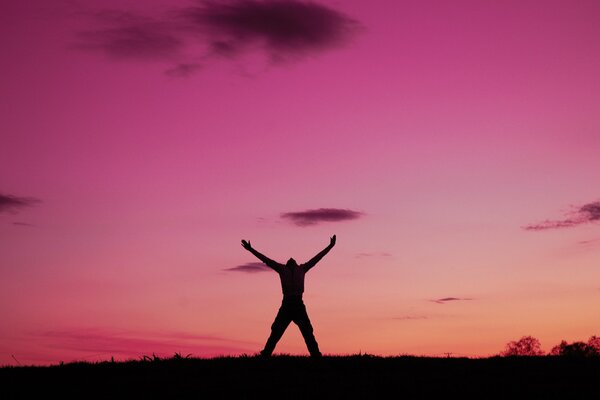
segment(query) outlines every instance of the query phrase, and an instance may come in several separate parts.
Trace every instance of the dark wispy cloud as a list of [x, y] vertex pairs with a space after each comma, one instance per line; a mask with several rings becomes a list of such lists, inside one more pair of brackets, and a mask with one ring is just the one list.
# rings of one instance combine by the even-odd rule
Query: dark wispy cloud
[[523, 229], [533, 231], [538, 231], [552, 229], [565, 228], [572, 227], [588, 223], [600, 221], [600, 201], [597, 201], [589, 203], [580, 206], [572, 206], [573, 209], [565, 214], [565, 218], [558, 220], [547, 220], [537, 223], [524, 226]]
[[20, 208], [28, 207], [40, 202], [40, 200], [35, 198], [25, 197], [19, 197], [11, 195], [0, 194], [0, 212], [17, 212]]
[[306, 226], [315, 225], [322, 222], [337, 222], [357, 219], [365, 215], [365, 213], [348, 209], [328, 208], [318, 208], [320, 209], [315, 209], [296, 212], [288, 212], [280, 214], [281, 218], [287, 219], [299, 226]]
[[165, 72], [168, 76], [175, 77], [183, 78], [188, 77], [192, 75], [201, 69], [201, 65], [197, 63], [180, 63], [173, 67], [166, 70]]
[[172, 59], [179, 53], [183, 46], [183, 40], [169, 21], [144, 17], [133, 13], [113, 10], [105, 10], [93, 14], [99, 26], [95, 29], [79, 32], [79, 42], [77, 48], [87, 50], [101, 50], [111, 57], [119, 59], [162, 60]]
[[186, 77], [200, 70], [202, 64], [216, 57], [236, 58], [247, 51], [260, 51], [272, 62], [295, 60], [307, 54], [313, 54], [343, 45], [350, 39], [360, 26], [357, 21], [334, 9], [311, 1], [289, 0], [232, 0], [228, 1], [195, 1], [191, 6], [172, 10], [162, 15], [150, 18], [125, 11], [103, 11], [93, 14], [97, 27], [80, 33], [77, 48], [102, 51], [115, 59], [160, 60], [175, 64], [165, 72], [171, 76]]
[[16, 226], [29, 227], [34, 227], [35, 225], [29, 223], [21, 222], [13, 222], [12, 224]]
[[224, 271], [242, 272], [247, 273], [255, 273], [259, 272], [270, 271], [271, 269], [262, 262], [251, 262], [239, 265], [229, 268], [225, 268]]
[[201, 2], [199, 6], [187, 8], [181, 14], [201, 33], [208, 35], [211, 46], [216, 52], [230, 55], [242, 50], [248, 45], [259, 44], [275, 58], [284, 58], [289, 55], [296, 55], [306, 52], [312, 52], [337, 46], [343, 43], [356, 26], [356, 22], [338, 11], [315, 2], [292, 0], [239, 0], [220, 2]]
[[466, 301], [473, 300], [472, 298], [468, 298], [448, 297], [444, 297], [446, 298], [432, 299], [428, 301], [430, 301], [439, 304], [444, 304], [448, 302], [459, 301]]

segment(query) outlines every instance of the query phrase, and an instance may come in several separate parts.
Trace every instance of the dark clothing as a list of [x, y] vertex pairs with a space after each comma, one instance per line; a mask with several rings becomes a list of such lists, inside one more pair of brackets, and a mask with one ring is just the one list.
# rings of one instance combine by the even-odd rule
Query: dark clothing
[[284, 297], [280, 308], [271, 328], [271, 333], [266, 343], [264, 348], [260, 353], [264, 356], [270, 356], [274, 350], [276, 345], [289, 325], [292, 321], [299, 327], [311, 356], [316, 357], [321, 357], [318, 345], [313, 333], [313, 328], [307, 314], [306, 308], [302, 300], [302, 294], [304, 291], [304, 284], [305, 274], [319, 262], [333, 247], [335, 243], [332, 239], [332, 243], [311, 259], [305, 263], [298, 265], [291, 258], [286, 265], [277, 262], [265, 256], [252, 248], [247, 249], [268, 266], [277, 272], [280, 278], [283, 293]]
[[266, 264], [279, 274], [282, 290], [284, 296], [296, 295], [301, 296], [304, 291], [304, 285], [305, 275], [307, 271], [306, 264], [291, 266], [280, 264], [276, 262], [270, 262]]
[[298, 326], [301, 332], [311, 356], [316, 357], [321, 356], [318, 345], [313, 333], [313, 328], [310, 321], [304, 304], [301, 296], [296, 295], [294, 296], [284, 296], [281, 306], [271, 328], [271, 334], [265, 345], [264, 349], [261, 352], [262, 355], [267, 356], [271, 355], [276, 345], [289, 325], [292, 321]]
[[318, 261], [324, 257], [331, 249], [334, 245], [330, 245], [310, 260], [303, 264], [291, 266], [279, 263], [263, 255], [252, 248], [249, 249], [253, 254], [271, 268], [277, 272], [280, 278], [282, 289], [284, 296], [293, 295], [299, 295], [301, 296], [304, 291], [304, 284], [305, 274], [316, 265]]

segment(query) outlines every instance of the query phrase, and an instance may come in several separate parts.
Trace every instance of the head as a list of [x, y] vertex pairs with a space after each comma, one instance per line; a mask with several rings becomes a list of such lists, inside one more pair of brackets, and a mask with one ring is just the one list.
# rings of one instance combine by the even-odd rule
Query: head
[[287, 261], [286, 265], [289, 267], [293, 267], [297, 266], [297, 265], [296, 261], [292, 258], [291, 258]]

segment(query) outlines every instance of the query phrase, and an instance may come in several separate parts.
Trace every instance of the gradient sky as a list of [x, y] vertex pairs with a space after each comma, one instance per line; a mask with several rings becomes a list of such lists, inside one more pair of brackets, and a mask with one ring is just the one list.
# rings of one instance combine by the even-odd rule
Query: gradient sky
[[[31, 1], [0, 4], [0, 364], [51, 364], [59, 361], [137, 358], [144, 354], [252, 354], [262, 348], [282, 297], [277, 274], [250, 268], [257, 260], [240, 246], [241, 238], [280, 263], [292, 257], [303, 263], [327, 245], [331, 235], [337, 234], [337, 246], [306, 276], [305, 302], [324, 354], [348, 353], [486, 356], [499, 353], [507, 342], [528, 334], [540, 339], [544, 351], [564, 340], [584, 340], [600, 332], [600, 66], [600, 1], [320, 1], [316, 3], [230, 2], [227, 7], [189, 1]], [[297, 327], [291, 324], [275, 352], [307, 353]], [[284, 213], [299, 213], [300, 219], [284, 218]], [[340, 221], [322, 218], [340, 214]]]

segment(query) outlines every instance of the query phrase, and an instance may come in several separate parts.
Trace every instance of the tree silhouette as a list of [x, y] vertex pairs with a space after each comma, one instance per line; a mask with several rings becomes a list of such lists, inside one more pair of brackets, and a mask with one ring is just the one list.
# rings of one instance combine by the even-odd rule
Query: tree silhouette
[[524, 336], [517, 341], [512, 341], [507, 344], [505, 350], [499, 355], [506, 356], [540, 356], [545, 353], [541, 350], [541, 345], [538, 339], [531, 336]]
[[[556, 356], [581, 357], [585, 357], [596, 356], [600, 355], [600, 352], [592, 344], [579, 341], [574, 342], [570, 344], [563, 340], [559, 345], [553, 347], [549, 354]], [[594, 335], [590, 340], [591, 343], [593, 338], [598, 339]]]
[[591, 336], [588, 341], [588, 345], [594, 348], [599, 355], [600, 353], [600, 337], [593, 335], [595, 336]]
[[560, 344], [555, 346], [550, 350], [549, 355], [553, 356], [557, 356], [562, 355], [562, 350], [569, 344], [564, 340], [562, 340]]

